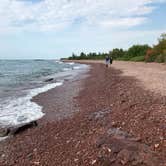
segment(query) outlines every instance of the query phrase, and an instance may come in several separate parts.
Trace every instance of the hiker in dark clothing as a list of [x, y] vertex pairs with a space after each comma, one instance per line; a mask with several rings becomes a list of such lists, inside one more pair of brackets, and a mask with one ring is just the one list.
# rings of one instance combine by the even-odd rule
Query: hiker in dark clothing
[[113, 60], [112, 56], [110, 56], [110, 64], [112, 64]]
[[109, 67], [110, 61], [109, 55], [108, 57], [107, 55], [105, 59], [106, 67]]

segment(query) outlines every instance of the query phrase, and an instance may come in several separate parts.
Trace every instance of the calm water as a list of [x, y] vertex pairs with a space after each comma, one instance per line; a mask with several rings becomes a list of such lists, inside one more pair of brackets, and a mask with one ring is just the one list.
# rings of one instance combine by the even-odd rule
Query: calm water
[[[72, 63], [63, 63], [59, 61], [47, 60], [0, 60], [0, 125], [2, 126], [15, 125], [35, 120], [40, 118], [44, 115], [42, 112], [42, 107], [35, 103], [31, 102], [32, 97], [38, 94], [61, 85], [63, 84], [63, 78], [68, 77], [72, 75], [77, 71], [87, 67], [84, 65], [80, 65]], [[45, 82], [49, 78], [54, 78], [54, 82]]]

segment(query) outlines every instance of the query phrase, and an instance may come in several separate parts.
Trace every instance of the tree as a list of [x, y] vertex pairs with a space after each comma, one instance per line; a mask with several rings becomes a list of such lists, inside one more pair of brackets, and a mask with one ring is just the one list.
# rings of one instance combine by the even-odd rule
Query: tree
[[133, 45], [133, 46], [129, 48], [126, 54], [127, 55], [125, 55], [128, 60], [134, 57], [141, 56], [145, 56], [148, 49], [149, 51], [150, 47], [151, 46], [145, 45]]
[[112, 59], [117, 59], [123, 57], [125, 53], [123, 50], [124, 49], [120, 49], [116, 48], [109, 52], [109, 54], [114, 58]]
[[158, 44], [154, 46], [154, 48], [155, 52], [159, 55], [160, 54], [166, 54], [164, 53], [166, 49], [166, 33], [162, 33], [164, 34], [161, 34], [160, 38], [158, 40]]
[[79, 55], [80, 59], [86, 59], [86, 54], [82, 52], [81, 51], [80, 57]]

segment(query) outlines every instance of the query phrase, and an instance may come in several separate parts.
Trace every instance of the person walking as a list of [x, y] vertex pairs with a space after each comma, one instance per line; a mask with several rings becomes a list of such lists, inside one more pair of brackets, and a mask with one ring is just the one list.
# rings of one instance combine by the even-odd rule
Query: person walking
[[110, 57], [110, 64], [112, 64], [113, 63], [113, 59], [111, 55]]
[[110, 60], [109, 56], [106, 56], [105, 59], [106, 67], [109, 67], [110, 61]]

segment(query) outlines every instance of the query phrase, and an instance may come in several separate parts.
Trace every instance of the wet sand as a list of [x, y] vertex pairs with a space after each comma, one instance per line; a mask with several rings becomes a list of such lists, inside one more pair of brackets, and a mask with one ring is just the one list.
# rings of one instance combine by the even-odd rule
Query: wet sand
[[121, 70], [113, 68], [107, 68], [102, 64], [91, 64], [91, 69], [86, 77], [81, 77], [76, 80], [67, 81], [64, 85], [37, 96], [33, 100], [44, 106], [43, 111], [47, 114], [44, 118], [38, 121], [38, 126], [27, 130], [0, 144], [0, 165], [13, 165], [28, 166], [30, 165], [55, 166], [63, 165], [70, 166], [80, 165], [85, 166], [93, 165], [100, 166], [119, 166], [123, 165], [152, 166], [165, 166], [166, 164], [166, 116], [166, 96], [154, 93], [150, 90], [145, 88], [140, 84], [140, 80], [133, 77], [124, 75]]

